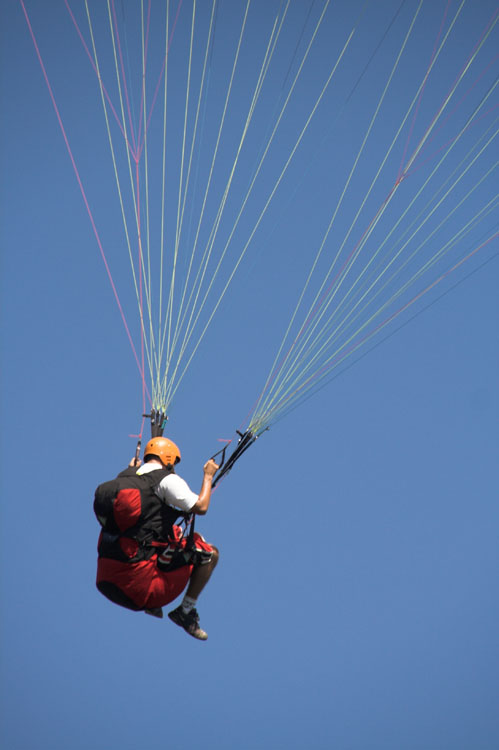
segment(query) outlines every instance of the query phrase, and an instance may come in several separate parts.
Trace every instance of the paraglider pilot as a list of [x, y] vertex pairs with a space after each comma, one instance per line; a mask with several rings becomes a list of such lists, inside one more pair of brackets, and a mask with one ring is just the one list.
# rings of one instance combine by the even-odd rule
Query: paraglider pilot
[[195, 494], [184, 480], [175, 473], [174, 467], [182, 457], [176, 444], [164, 437], [155, 437], [147, 443], [144, 453], [144, 463], [135, 458], [115, 479], [100, 485], [95, 492], [94, 511], [102, 527], [98, 545], [97, 589], [114, 603], [136, 611], [142, 611], [157, 617], [163, 617], [162, 607], [175, 599], [188, 586], [182, 603], [168, 614], [169, 618], [196, 639], [207, 640], [207, 634], [200, 626], [196, 605], [197, 599], [211, 576], [219, 557], [218, 549], [193, 530], [187, 535], [178, 520], [204, 514], [209, 509], [213, 477], [219, 466], [211, 459], [203, 466], [203, 480], [199, 495]]

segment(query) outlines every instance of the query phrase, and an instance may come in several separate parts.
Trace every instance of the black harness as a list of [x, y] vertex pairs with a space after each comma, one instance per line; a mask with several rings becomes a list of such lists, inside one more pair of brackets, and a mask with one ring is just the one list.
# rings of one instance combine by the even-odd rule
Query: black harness
[[[166, 547], [173, 536], [173, 525], [181, 518], [188, 520], [190, 515], [169, 506], [158, 497], [156, 490], [162, 479], [174, 472], [173, 468], [158, 469], [138, 476], [135, 468], [127, 468], [115, 478], [98, 486], [95, 493], [94, 512], [102, 528], [98, 546], [99, 557], [111, 558], [125, 562], [135, 562], [150, 559], [155, 552]], [[193, 535], [192, 522], [189, 537]]]

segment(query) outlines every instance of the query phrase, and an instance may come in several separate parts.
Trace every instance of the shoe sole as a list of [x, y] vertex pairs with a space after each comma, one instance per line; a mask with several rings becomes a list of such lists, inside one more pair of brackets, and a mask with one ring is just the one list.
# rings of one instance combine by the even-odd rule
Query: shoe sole
[[199, 629], [193, 632], [189, 631], [184, 625], [181, 621], [177, 620], [175, 615], [175, 611], [168, 613], [169, 619], [184, 630], [188, 634], [192, 637], [196, 639], [204, 641], [208, 639], [208, 634], [201, 629]]

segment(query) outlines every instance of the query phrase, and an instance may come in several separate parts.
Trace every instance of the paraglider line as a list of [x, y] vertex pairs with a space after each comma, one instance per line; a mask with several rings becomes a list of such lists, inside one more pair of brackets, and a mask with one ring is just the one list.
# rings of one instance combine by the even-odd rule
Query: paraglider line
[[433, 49], [423, 85], [421, 89], [415, 109], [404, 149], [398, 172], [397, 180], [401, 178], [404, 172], [403, 167], [416, 121], [418, 116], [419, 110], [423, 96], [433, 64], [437, 50], [438, 44], [440, 39], [451, 2], [451, 0], [448, 0], [447, 5], [445, 9], [440, 28], [436, 37]]
[[[435, 124], [439, 118], [446, 105], [477, 53], [486, 38], [497, 21], [498, 10], [496, 10], [488, 23], [479, 39], [476, 43], [462, 68], [460, 70], [433, 119], [424, 134], [420, 141], [421, 146], [418, 150], [420, 154], [426, 148], [430, 141], [427, 140], [428, 135], [433, 129]], [[412, 167], [412, 159], [410, 164]]]
[[268, 387], [275, 381], [283, 367], [289, 356], [311, 322], [318, 313], [333, 288], [361, 244], [363, 240], [377, 220], [378, 217], [400, 183], [405, 177], [398, 178], [388, 195], [362, 235], [360, 239], [356, 244], [345, 260], [342, 266], [328, 285], [322, 295], [308, 315], [297, 334], [288, 351], [276, 368], [272, 377], [267, 384]]
[[[486, 240], [441, 275], [434, 281], [405, 304], [381, 322], [375, 328], [353, 344], [335, 361], [326, 364], [306, 380], [297, 390], [301, 390], [310, 386], [314, 379], [321, 379], [327, 372], [335, 367], [368, 340], [374, 336], [384, 327], [410, 307], [428, 292], [488, 244], [499, 237], [497, 232]], [[423, 312], [467, 279], [491, 260], [499, 255], [499, 251], [447, 290], [387, 336], [380, 341], [367, 352], [345, 368], [342, 372], [348, 369], [374, 349], [389, 338]], [[324, 385], [334, 379], [330, 378]], [[324, 386], [320, 386], [314, 393]], [[333, 377], [339, 377], [340, 373]]]
[[136, 166], [136, 184], [137, 206], [137, 220], [138, 242], [139, 284], [139, 299], [140, 321], [141, 347], [141, 363], [142, 385], [143, 411], [145, 411], [145, 393], [146, 389], [145, 374], [144, 339], [143, 294], [143, 258], [142, 249], [141, 222], [140, 218], [141, 214], [140, 195], [139, 165], [137, 161]]
[[[264, 391], [274, 382], [288, 360], [291, 353], [309, 325], [316, 318], [315, 328], [330, 303], [326, 301], [339, 279], [348, 273], [370, 234], [405, 176], [401, 176], [396, 179], [392, 188], [359, 240], [348, 255], [341, 267], [323, 292], [326, 280], [319, 291], [305, 320], [290, 347], [288, 352], [276, 366], [264, 387]], [[403, 45], [397, 56], [397, 60], [386, 85], [381, 99], [378, 104], [365, 136], [361, 150], [357, 156], [339, 202], [337, 205], [313, 267], [317, 261], [325, 242], [357, 163], [368, 136], [372, 128], [387, 89], [421, 7], [421, 1], [412, 20]], [[340, 252], [352, 230], [355, 223], [355, 219], [340, 248]], [[372, 187], [372, 185], [361, 206], [362, 207]], [[332, 272], [336, 258], [329, 270]], [[310, 278], [310, 274], [302, 294], [303, 294]], [[357, 219], [361, 209], [357, 212]], [[322, 307], [322, 313], [318, 314]]]
[[[145, 75], [147, 63], [148, 48], [150, 24], [151, 0], [149, 0], [148, 7], [146, 31], [145, 47], [143, 53], [142, 76], [142, 86], [140, 100], [141, 104], [140, 109], [140, 115], [137, 142], [141, 143], [141, 136], [144, 110], [142, 104], [145, 100], [146, 91], [145, 90]], [[142, 31], [143, 29], [143, 19], [142, 21]], [[143, 30], [142, 32], [142, 38], [143, 36]]]
[[231, 471], [235, 463], [242, 455], [256, 440], [258, 436], [248, 429], [245, 433], [237, 432], [239, 439], [236, 447], [231, 455], [226, 462], [224, 461], [225, 457], [226, 446], [220, 451], [215, 456], [222, 452], [223, 454], [222, 463], [212, 483], [212, 488], [215, 488], [217, 483], [227, 474]]
[[[130, 143], [122, 126], [120, 120], [109, 95], [97, 69], [79, 26], [68, 3], [68, 0], [64, 0], [66, 6], [83, 46], [101, 86], [117, 124], [123, 136], [128, 147], [135, 158], [136, 149], [135, 144]], [[20, 1], [24, 8], [22, 0]], [[132, 139], [133, 137], [133, 128], [132, 130]]]
[[134, 148], [134, 159], [137, 159], [138, 148], [134, 130], [133, 121], [128, 93], [128, 89], [127, 80], [124, 67], [120, 36], [117, 23], [114, 0], [111, 0], [111, 5], [113, 17], [113, 21], [118, 50], [121, 69], [121, 75], [122, 77], [129, 122]]
[[183, 2], [183, 0], [179, 0], [176, 13], [168, 43], [166, 55], [165, 55], [162, 66], [153, 97], [142, 140], [139, 147], [139, 159], [144, 146], [145, 139], [149, 128], [150, 122], [159, 92], [159, 88], [164, 74], [165, 73], [166, 63], [179, 15]]
[[[491, 256], [448, 289], [415, 313], [408, 319], [381, 339], [376, 342], [373, 346], [347, 365], [339, 372], [332, 376], [295, 404], [288, 410], [282, 413], [274, 423], [279, 421], [307, 401], [332, 382], [341, 376], [357, 364], [371, 353], [398, 333], [404, 328], [466, 281], [473, 275], [481, 270], [489, 263], [499, 257], [499, 251]], [[484, 245], [499, 235], [495, 234]], [[463, 262], [472, 256], [468, 256], [460, 262]]]
[[139, 371], [144, 380], [144, 372], [139, 360], [124, 313], [99, 235], [86, 195], [79, 173], [53, 92], [43, 60], [23, 0], [19, 0], [22, 7], [33, 43], [57, 118], [65, 143], [73, 168], [93, 230], [106, 270], [121, 316]]
[[[483, 120], [495, 111], [499, 105], [495, 103], [478, 118], [470, 119], [467, 125], [456, 135], [431, 154], [421, 161], [416, 160], [411, 167], [405, 174], [405, 176], [409, 176], [415, 173], [428, 163], [432, 161], [443, 151], [449, 150], [450, 147], [467, 131], [474, 127]], [[425, 147], [431, 144], [434, 138], [433, 138], [428, 141]], [[457, 108], [467, 95], [466, 94], [456, 108]], [[441, 127], [446, 123], [443, 120]], [[421, 150], [420, 155], [422, 154], [424, 149]], [[438, 131], [434, 132], [436, 136]], [[472, 89], [477, 84], [475, 83]], [[497, 77], [495, 83], [497, 83]], [[452, 113], [448, 116], [450, 117]]]

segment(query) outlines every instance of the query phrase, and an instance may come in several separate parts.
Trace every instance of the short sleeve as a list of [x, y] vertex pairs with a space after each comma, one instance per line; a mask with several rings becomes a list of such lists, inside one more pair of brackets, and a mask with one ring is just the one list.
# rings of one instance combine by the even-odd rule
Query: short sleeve
[[167, 504], [186, 512], [190, 512], [198, 500], [198, 495], [191, 490], [185, 480], [175, 474], [170, 474], [162, 479], [156, 491], [159, 497]]

